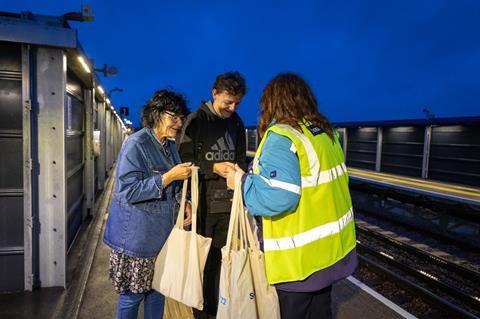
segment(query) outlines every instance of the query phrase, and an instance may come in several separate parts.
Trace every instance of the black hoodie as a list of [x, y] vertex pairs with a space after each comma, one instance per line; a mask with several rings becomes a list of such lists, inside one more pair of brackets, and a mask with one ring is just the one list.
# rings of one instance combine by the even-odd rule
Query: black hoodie
[[226, 180], [213, 172], [213, 164], [220, 162], [229, 162], [236, 163], [245, 170], [246, 168], [246, 142], [245, 129], [242, 120], [235, 111], [229, 118], [224, 119], [215, 114], [211, 102], [202, 102], [198, 110], [187, 117], [177, 144], [183, 162], [191, 162], [200, 167], [199, 173], [200, 183], [200, 214], [211, 213], [229, 213], [231, 208], [231, 203], [232, 193], [227, 191]]

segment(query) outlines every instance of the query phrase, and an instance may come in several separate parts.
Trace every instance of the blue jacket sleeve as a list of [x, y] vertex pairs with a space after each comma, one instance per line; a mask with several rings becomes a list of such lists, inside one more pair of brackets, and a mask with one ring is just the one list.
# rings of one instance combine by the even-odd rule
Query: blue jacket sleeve
[[292, 141], [286, 137], [273, 132], [269, 132], [259, 159], [259, 174], [248, 174], [244, 180], [243, 187], [243, 192], [245, 204], [251, 214], [258, 216], [272, 216], [280, 214], [284, 212], [292, 211], [297, 207], [301, 192], [301, 178], [300, 174], [299, 161], [292, 145]]
[[131, 204], [158, 198], [160, 198], [163, 191], [162, 179], [162, 175], [158, 172], [151, 175], [148, 170], [144, 157], [146, 156], [139, 144], [133, 141], [127, 141], [121, 151], [119, 156], [117, 172], [117, 192], [127, 200]]

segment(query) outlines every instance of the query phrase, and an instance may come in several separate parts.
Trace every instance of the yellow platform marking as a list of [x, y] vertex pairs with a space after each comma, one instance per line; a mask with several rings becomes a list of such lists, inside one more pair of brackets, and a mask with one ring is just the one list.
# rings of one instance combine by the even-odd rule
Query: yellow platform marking
[[459, 194], [480, 198], [480, 191], [473, 188], [469, 188], [456, 185], [451, 185], [443, 184], [446, 186], [436, 185], [429, 181], [424, 182], [416, 180], [412, 178], [388, 175], [376, 172], [367, 172], [355, 169], [348, 168], [348, 172], [353, 176], [357, 175], [370, 178], [375, 177], [381, 177], [387, 181], [393, 183], [410, 185], [417, 186], [427, 190], [432, 189], [443, 191], [450, 194]]

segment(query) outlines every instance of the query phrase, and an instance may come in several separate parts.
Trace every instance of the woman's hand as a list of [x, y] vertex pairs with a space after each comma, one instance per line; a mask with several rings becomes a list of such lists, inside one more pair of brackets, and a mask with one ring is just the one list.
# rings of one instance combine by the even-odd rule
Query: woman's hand
[[235, 164], [235, 169], [233, 170], [229, 170], [226, 177], [227, 183], [227, 187], [230, 189], [234, 190], [235, 186], [235, 178], [236, 172], [240, 172], [242, 176], [246, 173], [237, 165], [239, 164]]
[[188, 163], [182, 163], [178, 164], [170, 169], [170, 170], [163, 174], [162, 178], [163, 186], [165, 187], [172, 182], [178, 180], [184, 180], [190, 177], [191, 175], [191, 169], [192, 163], [190, 162], [186, 162]]
[[183, 225], [185, 227], [190, 225], [192, 221], [192, 215], [191, 206], [190, 202], [186, 202], [185, 205], [185, 217]]

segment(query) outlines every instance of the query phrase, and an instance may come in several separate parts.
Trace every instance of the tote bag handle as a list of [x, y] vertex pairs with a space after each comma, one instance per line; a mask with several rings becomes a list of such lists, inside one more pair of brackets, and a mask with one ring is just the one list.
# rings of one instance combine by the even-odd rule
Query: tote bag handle
[[[199, 197], [198, 190], [198, 170], [199, 170], [198, 166], [192, 166], [191, 168], [192, 172], [191, 177], [191, 202], [192, 226], [191, 231], [196, 234], [197, 224], [197, 220], [198, 198]], [[183, 183], [182, 195], [181, 198], [180, 207], [177, 218], [176, 223], [174, 226], [176, 228], [183, 229], [186, 201], [186, 196], [188, 189], [188, 179], [185, 179]]]

